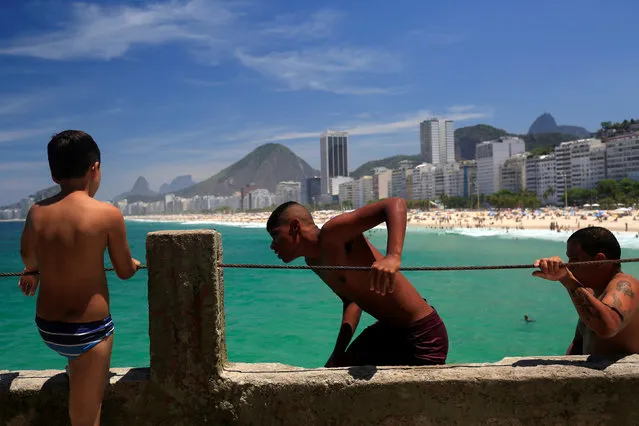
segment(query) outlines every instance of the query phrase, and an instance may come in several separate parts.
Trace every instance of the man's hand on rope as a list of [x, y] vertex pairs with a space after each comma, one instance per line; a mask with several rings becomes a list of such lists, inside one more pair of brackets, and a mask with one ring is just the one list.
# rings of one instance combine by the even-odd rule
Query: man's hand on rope
[[401, 264], [401, 260], [399, 256], [391, 255], [373, 263], [370, 275], [370, 290], [382, 295], [393, 292], [395, 287], [395, 274], [400, 270]]
[[[39, 278], [40, 278], [38, 274], [32, 274], [26, 275], [24, 274], [20, 276], [18, 285], [21, 289], [24, 295], [33, 296], [35, 293], [39, 284]], [[23, 272], [32, 272], [25, 268]]]
[[560, 281], [569, 277], [571, 273], [559, 256], [555, 256], [553, 257], [540, 259], [535, 261], [534, 266], [539, 268], [541, 270], [532, 272], [533, 276], [553, 281]]

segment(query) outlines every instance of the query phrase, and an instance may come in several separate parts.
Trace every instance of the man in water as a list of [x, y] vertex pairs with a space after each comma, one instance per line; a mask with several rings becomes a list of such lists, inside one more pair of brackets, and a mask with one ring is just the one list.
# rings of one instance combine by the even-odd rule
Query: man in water
[[[577, 327], [573, 341], [568, 350], [567, 355], [585, 354], [618, 356], [639, 353], [639, 315], [637, 315], [639, 291], [639, 281], [633, 277], [622, 272], [620, 263], [566, 266], [558, 256], [537, 260], [534, 264], [541, 270], [533, 272], [534, 276], [560, 282], [566, 288], [579, 315]], [[567, 241], [567, 255], [570, 262], [612, 259], [621, 259], [621, 248], [615, 236], [607, 229], [600, 227], [587, 227], [574, 232]]]
[[[267, 223], [267, 230], [272, 238], [271, 248], [283, 262], [288, 263], [303, 256], [308, 266], [326, 265], [357, 266], [371, 267], [371, 270], [313, 270], [343, 301], [343, 316], [335, 347], [325, 367], [360, 365], [422, 365], [445, 364], [448, 350], [448, 337], [445, 325], [434, 308], [427, 303], [403, 274], [399, 272], [407, 220], [405, 199], [399, 198], [389, 198], [334, 217], [320, 229], [315, 223], [309, 211], [303, 206], [295, 202], [284, 203], [273, 211]], [[386, 256], [382, 255], [362, 234], [385, 221], [388, 231]], [[360, 319], [363, 309], [378, 321], [367, 328], [349, 345]]]

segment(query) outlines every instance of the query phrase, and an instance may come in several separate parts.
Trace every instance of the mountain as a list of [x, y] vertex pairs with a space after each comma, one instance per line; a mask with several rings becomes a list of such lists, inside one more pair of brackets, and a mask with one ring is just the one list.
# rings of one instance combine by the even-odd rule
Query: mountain
[[159, 193], [161, 194], [165, 194], [173, 192], [176, 192], [194, 185], [197, 183], [192, 180], [192, 175], [182, 175], [184, 176], [179, 176], [172, 180], [170, 184], [164, 184], [160, 186]]
[[[58, 193], [60, 189], [59, 185], [55, 185], [42, 190], [41, 190], [29, 195], [24, 198], [33, 198], [34, 202], [38, 202], [45, 199], [50, 197]], [[21, 202], [19, 201], [13, 204], [5, 206], [0, 206], [0, 209], [12, 209], [21, 208]]]
[[140, 197], [153, 197], [158, 195], [157, 193], [151, 190], [148, 181], [144, 177], [140, 176], [135, 182], [131, 190], [120, 194], [114, 197], [112, 201], [116, 202], [127, 198], [129, 202], [134, 202], [130, 199], [134, 196]]
[[585, 138], [590, 137], [591, 133], [584, 128], [579, 126], [565, 125], [558, 125], [553, 116], [549, 113], [544, 113], [537, 118], [532, 124], [529, 129], [528, 134], [554, 133], [561, 134], [565, 134]]
[[230, 195], [247, 185], [255, 183], [258, 187], [274, 192], [278, 183], [282, 181], [300, 181], [302, 178], [319, 175], [319, 171], [313, 168], [284, 145], [273, 143], [268, 143], [257, 148], [240, 160], [211, 177], [188, 188], [176, 192], [176, 196], [189, 197], [196, 195], [217, 195], [221, 196]]
[[498, 138], [510, 134], [505, 130], [488, 125], [480, 124], [473, 126], [463, 127], [455, 130], [454, 134], [455, 140], [455, 151], [457, 160], [470, 160], [475, 159], [475, 146], [479, 143], [485, 141], [494, 140]]
[[422, 162], [420, 155], [397, 155], [394, 156], [372, 161], [366, 162], [350, 173], [350, 177], [357, 179], [366, 175], [373, 175], [375, 167], [385, 167], [389, 169], [395, 169], [399, 167], [401, 161], [407, 160], [417, 164]]
[[553, 148], [563, 142], [580, 139], [579, 137], [574, 135], [562, 133], [540, 133], [536, 134], [519, 135], [525, 142], [526, 151], [530, 152], [537, 149], [544, 148]]

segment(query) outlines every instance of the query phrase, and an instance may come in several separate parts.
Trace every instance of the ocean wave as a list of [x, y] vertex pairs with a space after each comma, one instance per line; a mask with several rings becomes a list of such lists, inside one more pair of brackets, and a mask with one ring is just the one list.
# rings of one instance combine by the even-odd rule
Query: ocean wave
[[255, 222], [227, 222], [223, 221], [203, 220], [192, 220], [190, 221], [176, 222], [180, 225], [217, 225], [230, 227], [247, 228], [264, 228], [266, 224]]
[[[537, 239], [549, 241], [565, 242], [574, 231], [563, 231], [559, 232], [550, 230], [520, 229], [480, 228], [461, 228], [439, 229], [415, 226], [413, 227], [409, 226], [407, 232], [424, 233], [451, 234], [477, 238], [492, 238], [511, 239], [515, 240], [522, 239]], [[612, 231], [622, 248], [633, 249], [639, 249], [639, 239], [634, 232], [618, 232]]]

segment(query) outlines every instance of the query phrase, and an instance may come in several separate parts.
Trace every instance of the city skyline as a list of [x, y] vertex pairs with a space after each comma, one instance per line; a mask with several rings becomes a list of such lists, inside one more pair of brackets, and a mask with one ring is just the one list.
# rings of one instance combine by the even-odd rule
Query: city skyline
[[[405, 8], [392, 3], [322, 1], [310, 4], [277, 0], [251, 3], [214, 0], [161, 0], [151, 3], [130, 0], [73, 2], [38, 2], [30, 0], [4, 2], [0, 35], [0, 177], [0, 204], [11, 203], [28, 194], [51, 185], [45, 149], [51, 134], [68, 128], [85, 130], [93, 136], [103, 151], [104, 178], [97, 198], [107, 200], [130, 186], [137, 176], [145, 176], [154, 189], [178, 175], [191, 174], [196, 182], [209, 177], [265, 142], [282, 142], [318, 169], [317, 136], [326, 127], [349, 131], [351, 150], [349, 161], [352, 166], [396, 153], [417, 154], [418, 123], [433, 117], [453, 119], [457, 127], [485, 123], [521, 135], [542, 111], [551, 111], [560, 123], [583, 126], [592, 131], [600, 122], [634, 115], [639, 91], [634, 75], [639, 59], [630, 54], [638, 37], [633, 18], [639, 11], [638, 2], [617, 0], [606, 4], [613, 10], [624, 10], [613, 19], [602, 19], [600, 3], [544, 0], [532, 3], [487, 4], [456, 0], [434, 4], [415, 1]], [[597, 22], [585, 28], [583, 22]]]

